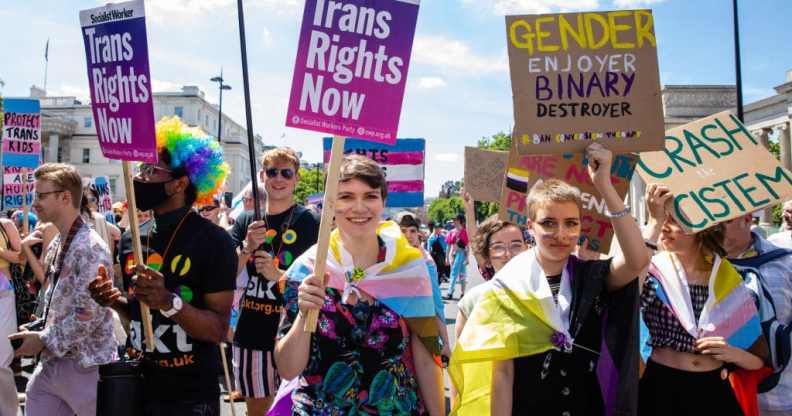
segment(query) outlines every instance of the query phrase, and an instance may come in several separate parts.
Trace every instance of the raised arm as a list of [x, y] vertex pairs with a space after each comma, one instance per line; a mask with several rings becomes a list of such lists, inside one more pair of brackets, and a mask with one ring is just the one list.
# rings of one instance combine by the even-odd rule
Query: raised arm
[[611, 262], [610, 271], [607, 281], [608, 290], [613, 291], [625, 286], [640, 275], [650, 262], [651, 258], [645, 247], [640, 228], [611, 183], [611, 175], [612, 153], [597, 142], [588, 146], [587, 151], [589, 162], [588, 168], [591, 179], [596, 189], [604, 200], [608, 211], [612, 215], [611, 222], [616, 237], [622, 250]]

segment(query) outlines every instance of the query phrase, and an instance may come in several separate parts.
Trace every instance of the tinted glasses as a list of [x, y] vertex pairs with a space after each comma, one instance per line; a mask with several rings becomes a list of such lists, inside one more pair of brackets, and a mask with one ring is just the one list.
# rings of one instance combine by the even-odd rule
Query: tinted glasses
[[294, 169], [288, 168], [284, 169], [270, 168], [266, 169], [265, 173], [268, 178], [275, 178], [280, 172], [281, 177], [288, 180], [294, 177], [295, 173]]

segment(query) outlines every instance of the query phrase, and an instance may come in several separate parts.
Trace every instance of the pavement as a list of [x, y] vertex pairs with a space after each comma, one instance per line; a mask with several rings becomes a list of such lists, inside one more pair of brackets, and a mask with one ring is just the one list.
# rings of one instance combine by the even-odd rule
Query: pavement
[[[445, 307], [445, 312], [449, 338], [449, 342], [454, 346], [455, 340], [454, 333], [458, 309], [457, 304], [461, 296], [459, 286], [457, 286], [454, 299], [450, 300], [443, 299]], [[466, 292], [473, 287], [484, 282], [475, 264], [475, 260], [471, 257], [467, 270], [467, 283]], [[234, 413], [232, 414], [231, 403], [221, 402], [221, 416], [243, 416], [247, 413], [244, 402], [234, 403]], [[446, 407], [448, 411], [448, 402], [450, 393], [449, 388], [450, 382], [447, 372], [444, 374], [445, 380]], [[440, 288], [444, 296], [447, 293], [448, 283], [443, 283]], [[21, 408], [17, 416], [24, 416], [24, 414]], [[221, 388], [225, 393], [225, 387]], [[24, 374], [29, 377], [29, 373]]]

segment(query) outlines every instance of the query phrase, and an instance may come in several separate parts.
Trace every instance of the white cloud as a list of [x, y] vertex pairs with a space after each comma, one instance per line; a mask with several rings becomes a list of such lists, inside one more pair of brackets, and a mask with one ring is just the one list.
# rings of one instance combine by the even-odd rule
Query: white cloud
[[458, 162], [460, 159], [460, 155], [457, 153], [439, 153], [434, 156], [434, 160], [440, 162], [444, 162], [451, 163]]
[[[233, 11], [236, 15], [236, 0], [146, 0], [146, 14], [158, 23], [166, 23], [176, 21], [189, 21], [196, 18], [212, 16], [221, 11]], [[246, 13], [255, 8], [265, 9], [275, 14], [295, 16], [302, 11], [304, 0], [250, 0], [244, 3]], [[107, 0], [98, 0], [101, 5], [105, 4]]]
[[413, 62], [450, 69], [455, 71], [473, 74], [504, 72], [508, 71], [508, 65], [506, 55], [489, 57], [476, 55], [467, 43], [439, 35], [431, 35], [429, 36], [416, 36], [413, 48]]
[[75, 97], [79, 100], [84, 103], [88, 103], [90, 100], [90, 93], [87, 87], [82, 87], [69, 84], [62, 84], [54, 88], [48, 88], [47, 95], [57, 97]]
[[599, 7], [599, 0], [462, 0], [463, 5], [470, 7], [484, 7], [499, 15], [512, 14], [524, 14], [545, 13], [561, 11], [591, 10]]
[[447, 83], [442, 78], [436, 77], [420, 77], [418, 83], [418, 88], [430, 89], [439, 88], [447, 86]]
[[652, 4], [656, 4], [664, 2], [666, 0], [614, 0], [614, 5], [621, 8], [632, 8], [640, 6], [647, 6]]

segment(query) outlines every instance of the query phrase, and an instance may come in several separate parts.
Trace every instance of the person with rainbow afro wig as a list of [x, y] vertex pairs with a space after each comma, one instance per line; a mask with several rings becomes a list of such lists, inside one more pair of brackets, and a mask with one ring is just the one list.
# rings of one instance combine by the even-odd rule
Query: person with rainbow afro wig
[[151, 365], [142, 366], [146, 382], [141, 400], [130, 414], [149, 416], [194, 414], [219, 415], [219, 389], [216, 370], [220, 365], [217, 344], [225, 340], [234, 290], [238, 258], [230, 236], [225, 230], [199, 215], [192, 207], [196, 203], [210, 202], [229, 171], [221, 147], [215, 139], [198, 130], [187, 126], [177, 118], [165, 118], [156, 125], [158, 164], [141, 164], [133, 181], [136, 204], [141, 211], [153, 210], [153, 218], [140, 226], [144, 264], [135, 264], [130, 229], [122, 237], [118, 248], [123, 277], [123, 289], [112, 287], [112, 276], [102, 270], [90, 286], [93, 299], [102, 305], [111, 307], [130, 321], [130, 356], [142, 354], [144, 341], [140, 304], [147, 304], [151, 309], [156, 348], [144, 354]]

